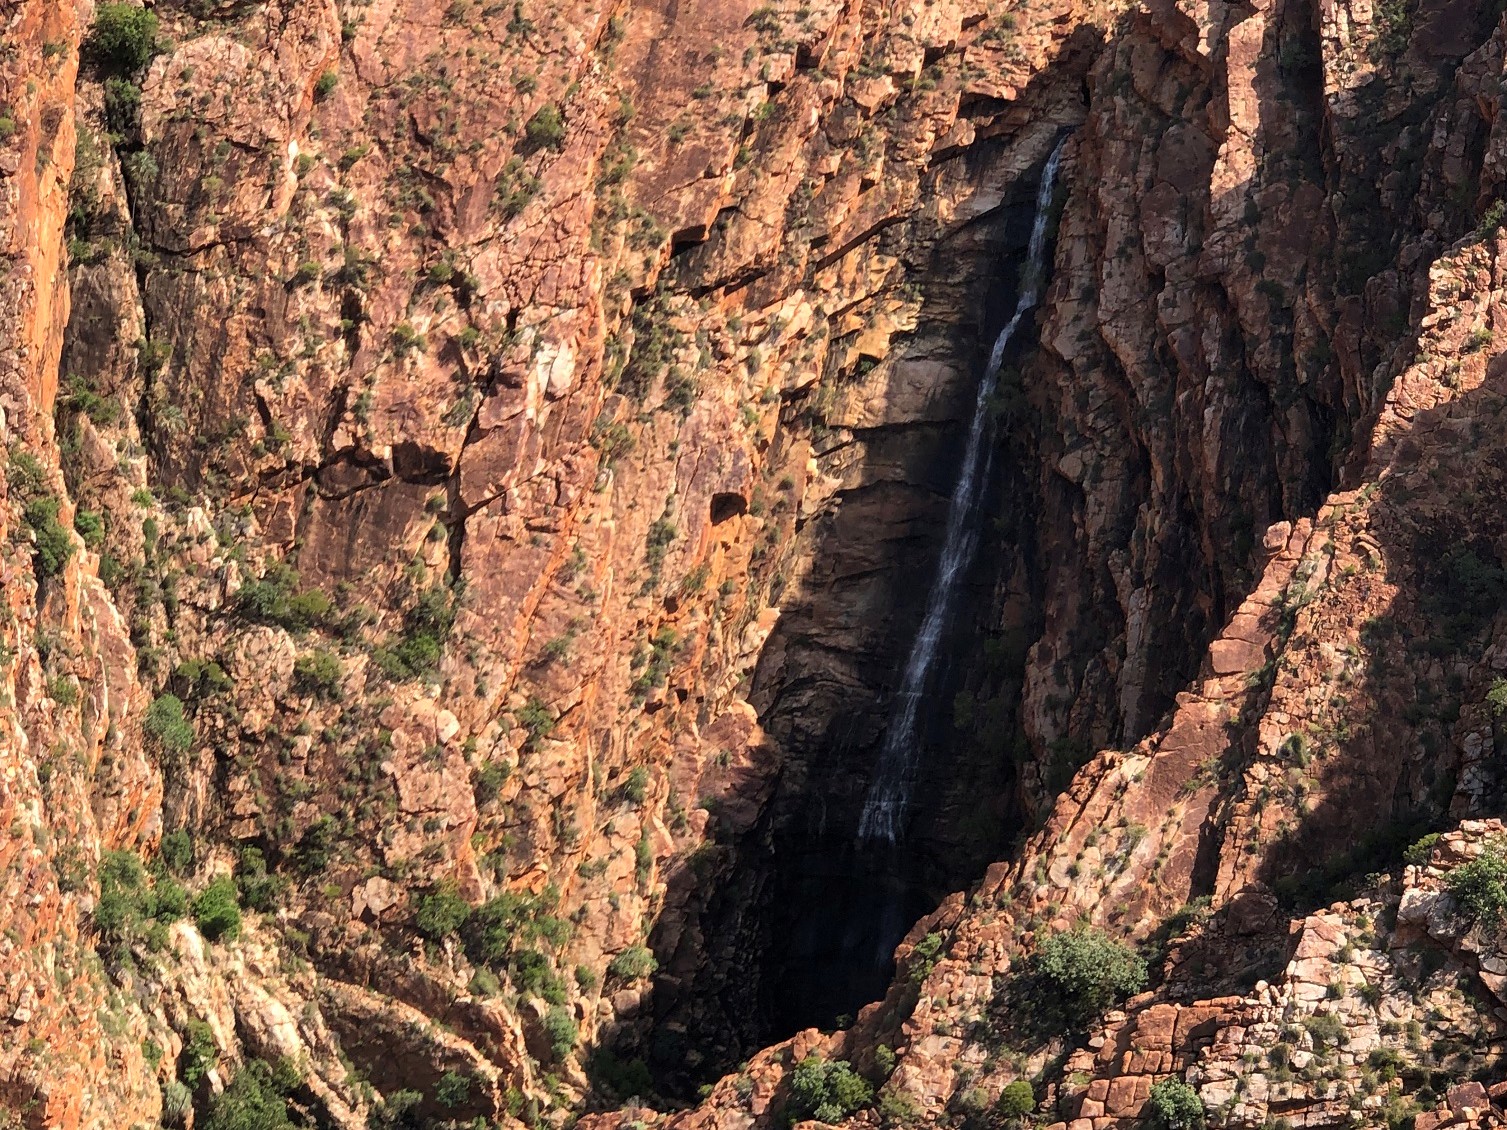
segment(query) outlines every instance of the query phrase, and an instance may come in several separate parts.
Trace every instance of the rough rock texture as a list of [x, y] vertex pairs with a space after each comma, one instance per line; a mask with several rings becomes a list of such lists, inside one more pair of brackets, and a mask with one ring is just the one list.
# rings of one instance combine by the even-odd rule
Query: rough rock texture
[[[1219, 1123], [1495, 1119], [1498, 1005], [1454, 997], [1450, 977], [1495, 994], [1505, 959], [1439, 902], [1441, 875], [1484, 842], [1507, 793], [1496, 759], [1502, 558], [1500, 384], [1503, 28], [1483, 4], [1098, 4], [1070, 0], [691, 5], [159, 0], [155, 59], [133, 72], [88, 45], [94, 5], [0, 0], [0, 406], [8, 460], [0, 525], [7, 613], [0, 656], [0, 1105], [27, 1126], [122, 1126], [205, 1115], [248, 1058], [299, 1066], [292, 1106], [313, 1121], [359, 1127], [402, 1089], [422, 1092], [421, 1119], [556, 1120], [632, 1097], [640, 1055], [667, 1097], [749, 1059], [676, 1123], [771, 1126], [786, 1116], [789, 1066], [811, 1053], [847, 1058], [883, 1090], [860, 1122], [982, 1119], [1008, 1080], [1034, 1077], [1042, 1119], [1090, 1130], [1137, 1117], [1155, 1079], [1183, 1075]], [[891, 990], [849, 1029], [756, 1050], [803, 951], [779, 947], [827, 886], [800, 886], [815, 861], [860, 884], [889, 868], [836, 850], [850, 838], [898, 665], [918, 621], [981, 360], [1010, 303], [1042, 161], [1069, 129], [1050, 291], [996, 398], [982, 540], [925, 738], [929, 762], [901, 896], [926, 906], [989, 871], [910, 931]], [[1083, 922], [1162, 948], [1150, 990], [1099, 1022], [1083, 1043], [1022, 1044], [1009, 1013], [1012, 979], [1043, 933]], [[1401, 867], [1407, 842], [1458, 824], [1426, 866]], [[120, 921], [120, 868], [131, 853], [150, 863]], [[228, 883], [242, 907], [238, 938], [211, 914]]]

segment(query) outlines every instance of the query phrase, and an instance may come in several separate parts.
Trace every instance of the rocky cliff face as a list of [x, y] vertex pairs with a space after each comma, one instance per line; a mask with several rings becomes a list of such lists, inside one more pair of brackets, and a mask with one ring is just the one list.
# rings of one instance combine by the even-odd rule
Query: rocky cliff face
[[[1504, 588], [1495, 495], [1503, 28], [1474, 3], [1306, 5], [979, 3], [653, 5], [161, 1], [151, 7], [0, 0], [0, 368], [6, 445], [4, 686], [0, 1106], [27, 1127], [215, 1122], [280, 1062], [277, 1103], [320, 1125], [564, 1119], [652, 1094], [668, 1109], [721, 1077], [695, 1110], [597, 1115], [602, 1120], [768, 1125], [800, 1111], [792, 1068], [809, 1053], [848, 1061], [882, 1090], [856, 1121], [985, 1120], [1010, 1081], [1032, 1079], [1039, 1118], [1093, 1130], [1140, 1116], [1154, 1081], [1184, 1077], [1220, 1125], [1491, 1117], [1501, 955], [1454, 913], [1448, 878], [1472, 854], [1494, 859], [1497, 611]], [[897, 852], [851, 844], [899, 666], [921, 614], [982, 359], [1012, 304], [1041, 164], [1067, 132], [1049, 293], [1001, 376], [977, 557], [927, 712], [917, 819]], [[1082, 923], [1150, 948], [1152, 986], [1075, 1037], [1022, 1033], [1017, 986], [1043, 938]], [[844, 1031], [790, 1034], [884, 996]], [[1450, 834], [1404, 871], [1400, 849], [1429, 830]]]

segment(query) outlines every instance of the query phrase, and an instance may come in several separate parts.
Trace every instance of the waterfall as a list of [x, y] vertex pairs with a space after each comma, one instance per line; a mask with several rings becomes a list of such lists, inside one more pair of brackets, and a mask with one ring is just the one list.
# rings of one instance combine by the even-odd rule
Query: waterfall
[[1035, 201], [1035, 212], [1024, 273], [1013, 315], [996, 339], [978, 389], [959, 477], [950, 501], [942, 552], [921, 625], [909, 653], [872, 780], [867, 793], [857, 833], [861, 842], [882, 841], [893, 844], [899, 838], [910, 802], [916, 767], [916, 726], [921, 702], [958, 585], [971, 564], [977, 542], [976, 508], [982, 482], [986, 479], [990, 402], [996, 387], [1004, 353], [1028, 313], [1039, 301], [1045, 277], [1048, 224], [1058, 165], [1067, 136], [1058, 141], [1044, 168]]

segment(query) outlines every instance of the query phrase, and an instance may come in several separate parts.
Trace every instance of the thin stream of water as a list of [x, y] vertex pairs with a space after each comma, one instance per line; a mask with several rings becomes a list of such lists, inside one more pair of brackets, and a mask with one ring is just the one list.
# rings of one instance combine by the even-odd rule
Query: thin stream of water
[[1057, 143], [1044, 168], [1035, 203], [1035, 213], [1028, 249], [1026, 269], [1013, 315], [996, 339], [978, 389], [959, 477], [950, 501], [942, 552], [921, 625], [910, 650], [858, 827], [859, 843], [895, 843], [901, 836], [911, 801], [917, 770], [916, 730], [920, 707], [958, 587], [971, 565], [979, 540], [975, 512], [986, 471], [992, 400], [1005, 352], [1028, 313], [1038, 304], [1045, 280], [1049, 220], [1058, 167], [1067, 136]]

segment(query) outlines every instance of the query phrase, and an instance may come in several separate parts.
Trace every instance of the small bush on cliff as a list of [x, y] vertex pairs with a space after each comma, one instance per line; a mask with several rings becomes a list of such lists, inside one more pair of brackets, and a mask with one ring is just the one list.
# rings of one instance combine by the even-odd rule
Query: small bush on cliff
[[102, 856], [99, 869], [100, 895], [94, 910], [93, 918], [96, 929], [105, 937], [120, 939], [132, 935], [144, 919], [152, 915], [151, 896], [140, 859], [131, 851], [109, 851]]
[[1501, 922], [1507, 913], [1507, 846], [1501, 841], [1492, 841], [1486, 845], [1481, 855], [1453, 869], [1446, 878], [1446, 886], [1464, 914], [1472, 921], [1485, 926], [1492, 926]]
[[908, 978], [918, 985], [927, 978], [935, 967], [941, 955], [945, 940], [942, 934], [937, 932], [930, 932], [917, 942], [912, 951], [908, 971]]
[[242, 906], [265, 913], [274, 912], [289, 884], [289, 880], [270, 871], [262, 850], [254, 845], [248, 845], [242, 849], [235, 873], [235, 883]]
[[37, 574], [42, 578], [50, 578], [59, 575], [74, 552], [74, 544], [67, 530], [58, 519], [61, 503], [59, 499], [49, 494], [27, 500], [23, 512], [23, 520], [35, 537], [34, 561]]
[[609, 966], [609, 972], [614, 976], [627, 981], [638, 980], [649, 976], [657, 970], [659, 964], [653, 953], [644, 945], [634, 945], [616, 955]]
[[563, 144], [566, 134], [564, 119], [559, 110], [554, 104], [550, 103], [540, 108], [527, 122], [525, 128], [526, 136], [531, 143], [537, 146], [559, 149]]
[[551, 1050], [557, 1059], [564, 1059], [574, 1047], [578, 1034], [576, 1022], [570, 1012], [565, 1006], [557, 1004], [550, 1007], [544, 1019], [544, 1028], [551, 1045]]
[[201, 1020], [190, 1020], [184, 1033], [183, 1049], [178, 1060], [178, 1076], [190, 1088], [196, 1087], [205, 1074], [218, 1062], [220, 1052], [213, 1031], [207, 1023]]
[[471, 913], [471, 907], [459, 893], [457, 886], [453, 881], [444, 881], [420, 899], [415, 918], [415, 924], [420, 933], [432, 940], [439, 941], [454, 935], [466, 922]]
[[1205, 1112], [1198, 1094], [1192, 1087], [1178, 1079], [1168, 1078], [1153, 1084], [1141, 1114], [1143, 1122], [1153, 1130], [1202, 1130], [1205, 1124]]
[[316, 698], [335, 699], [339, 698], [340, 686], [344, 673], [344, 668], [338, 657], [323, 648], [297, 657], [294, 666], [294, 679], [297, 686], [306, 693]]
[[85, 509], [81, 509], [76, 512], [74, 520], [74, 528], [89, 549], [97, 551], [104, 542], [105, 528], [103, 518], [99, 513]]
[[475, 801], [478, 806], [482, 806], [496, 799], [511, 773], [510, 766], [503, 762], [489, 762], [476, 769], [473, 779]]
[[101, 64], [123, 73], [137, 72], [146, 67], [158, 52], [158, 20], [155, 14], [132, 3], [103, 3], [97, 7], [93, 28], [88, 43], [90, 52]]
[[1418, 866], [1425, 866], [1429, 862], [1434, 848], [1442, 836], [1437, 831], [1426, 834], [1414, 842], [1404, 850], [1403, 857], [1405, 863]]
[[435, 1084], [434, 1097], [438, 1103], [446, 1107], [454, 1107], [462, 1105], [470, 1099], [471, 1077], [448, 1070]]
[[194, 846], [191, 834], [185, 829], [179, 829], [162, 836], [157, 862], [170, 873], [184, 876], [193, 866], [195, 854]]
[[141, 89], [136, 83], [118, 76], [111, 76], [104, 82], [104, 103], [106, 124], [111, 134], [116, 138], [133, 135], [139, 126]]
[[373, 661], [388, 678], [401, 679], [426, 675], [437, 667], [455, 620], [458, 593], [441, 584], [420, 593], [413, 607], [405, 615], [403, 633], [373, 652]]
[[1016, 1080], [1006, 1085], [995, 1105], [996, 1112], [1002, 1117], [1008, 1120], [1017, 1120], [1033, 1112], [1036, 1104], [1033, 1089], [1027, 1080]]
[[261, 578], [245, 582], [237, 594], [237, 608], [243, 616], [256, 622], [283, 627], [296, 633], [325, 623], [333, 606], [330, 598], [320, 590], [295, 591], [299, 583], [299, 574], [290, 566], [277, 562], [268, 566]]
[[591, 1057], [587, 1069], [594, 1085], [608, 1090], [621, 1099], [647, 1096], [653, 1094], [653, 1080], [645, 1061], [639, 1057], [623, 1061], [609, 1049], [599, 1048]]
[[537, 751], [546, 737], [552, 732], [555, 726], [555, 720], [547, 705], [536, 696], [531, 696], [524, 705], [515, 711], [515, 721], [529, 732], [523, 748], [527, 751]]
[[227, 876], [222, 876], [214, 881], [194, 899], [192, 907], [196, 922], [201, 933], [210, 941], [230, 941], [238, 937], [241, 926], [241, 912], [237, 902], [237, 889], [234, 880]]
[[187, 752], [194, 744], [195, 735], [192, 727], [186, 718], [182, 701], [172, 694], [164, 694], [154, 699], [147, 712], [144, 723], [146, 731], [167, 752], [180, 755]]
[[642, 766], [636, 766], [630, 773], [622, 788], [622, 796], [632, 804], [639, 805], [645, 801], [650, 780], [648, 770]]
[[300, 1081], [294, 1068], [285, 1063], [275, 1069], [262, 1060], [254, 1059], [246, 1063], [237, 1073], [227, 1088], [213, 1100], [203, 1130], [292, 1130], [293, 1124], [288, 1118], [286, 1096]]
[[811, 1054], [798, 1064], [792, 1076], [790, 1110], [792, 1122], [809, 1118], [828, 1123], [834, 1123], [870, 1103], [874, 1097], [871, 1085], [855, 1072], [847, 1061], [828, 1061]]
[[1027, 969], [1031, 997], [1040, 1021], [1059, 1030], [1081, 1031], [1112, 1006], [1144, 986], [1147, 975], [1146, 963], [1130, 948], [1095, 928], [1083, 927], [1049, 936], [1032, 957]]

